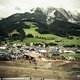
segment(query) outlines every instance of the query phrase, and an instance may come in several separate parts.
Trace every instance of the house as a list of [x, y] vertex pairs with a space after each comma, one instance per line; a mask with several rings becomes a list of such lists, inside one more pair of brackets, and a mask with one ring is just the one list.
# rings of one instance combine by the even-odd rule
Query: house
[[41, 58], [44, 56], [42, 54], [33, 52], [31, 53], [25, 53], [23, 56], [24, 59], [29, 60], [33, 60], [31, 61], [35, 60], [38, 61], [40, 57]]
[[9, 60], [8, 54], [10, 53], [8, 52], [1, 51], [0, 54], [0, 61]]
[[80, 53], [80, 50], [77, 50], [74, 52], [79, 53]]
[[6, 47], [0, 47], [0, 49], [4, 49], [5, 51]]
[[75, 54], [75, 52], [73, 51], [68, 50], [64, 50], [64, 53], [71, 53]]

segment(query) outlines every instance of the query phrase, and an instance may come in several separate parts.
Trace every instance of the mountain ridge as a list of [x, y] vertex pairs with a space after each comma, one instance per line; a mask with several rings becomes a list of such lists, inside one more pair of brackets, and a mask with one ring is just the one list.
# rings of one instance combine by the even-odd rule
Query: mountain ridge
[[[38, 20], [41, 19], [41, 21], [43, 21], [44, 22], [47, 21], [47, 19], [49, 19], [49, 18], [55, 18], [59, 20], [63, 20], [64, 22], [65, 20], [69, 22], [74, 23], [74, 22], [80, 21], [80, 13], [76, 11], [74, 13], [70, 11], [67, 11], [64, 9], [63, 8], [54, 8], [54, 7], [50, 7], [46, 9], [46, 10], [42, 8], [37, 7], [37, 8], [33, 8], [33, 9], [31, 9], [31, 12], [25, 12], [25, 13], [16, 13], [8, 17], [3, 19], [6, 19], [12, 17], [12, 16], [16, 18], [19, 18], [20, 16], [22, 16], [22, 18], [29, 18], [29, 19], [34, 19], [35, 18], [35, 19], [38, 19]], [[29, 15], [28, 17], [27, 15]], [[41, 15], [41, 16], [40, 16]], [[26, 17], [25, 16], [26, 16]], [[40, 17], [40, 18], [39, 18]], [[45, 19], [45, 20], [44, 19]], [[1, 20], [0, 21], [1, 21]]]
[[[75, 15], [70, 12], [71, 11], [66, 11], [65, 9], [59, 8], [55, 8], [51, 7], [46, 10], [43, 9], [38, 7], [38, 8], [33, 9], [32, 8], [31, 13], [27, 12], [23, 13], [17, 13], [10, 16], [4, 19], [0, 20], [0, 32], [1, 30], [0, 36], [3, 36], [1, 35], [6, 36], [4, 35], [8, 36], [8, 34], [14, 30], [17, 30], [24, 33], [23, 30], [23, 28], [30, 28], [30, 26], [24, 24], [25, 21], [34, 22], [36, 22], [39, 29], [37, 31], [41, 33], [50, 33], [55, 34], [61, 36], [67, 36], [71, 35], [71, 36], [75, 35], [76, 36], [80, 36], [80, 13], [76, 12], [78, 13]], [[21, 29], [22, 31], [19, 30]]]

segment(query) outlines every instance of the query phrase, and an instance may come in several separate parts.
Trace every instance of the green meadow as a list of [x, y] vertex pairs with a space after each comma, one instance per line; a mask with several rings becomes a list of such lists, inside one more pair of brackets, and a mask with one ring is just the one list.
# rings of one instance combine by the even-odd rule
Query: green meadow
[[25, 33], [26, 36], [29, 34], [32, 34], [33, 37], [29, 38], [31, 37], [27, 37], [26, 38], [22, 40], [24, 41], [17, 40], [12, 42], [15, 43], [31, 43], [29, 42], [38, 43], [43, 43], [41, 42], [48, 43], [55, 43], [61, 45], [71, 45], [69, 44], [76, 45], [80, 45], [80, 37], [73, 36], [72, 35], [73, 39], [65, 38], [67, 37], [62, 37], [52, 34], [43, 34], [39, 33], [36, 29], [38, 29], [38, 28], [35, 24], [34, 22], [25, 22], [25, 24], [26, 24], [31, 27], [28, 29], [24, 28], [26, 29], [23, 29]]

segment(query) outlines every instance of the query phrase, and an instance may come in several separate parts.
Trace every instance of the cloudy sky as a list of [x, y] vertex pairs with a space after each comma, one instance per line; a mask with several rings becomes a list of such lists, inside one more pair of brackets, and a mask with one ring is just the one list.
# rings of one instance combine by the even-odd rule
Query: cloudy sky
[[73, 11], [78, 10], [76, 11], [80, 12], [80, 0], [0, 0], [0, 17], [6, 17], [12, 14], [17, 13], [23, 13], [29, 11], [30, 11], [30, 9], [37, 7], [41, 7], [46, 8], [52, 6], [58, 8], [64, 8], [64, 9]]

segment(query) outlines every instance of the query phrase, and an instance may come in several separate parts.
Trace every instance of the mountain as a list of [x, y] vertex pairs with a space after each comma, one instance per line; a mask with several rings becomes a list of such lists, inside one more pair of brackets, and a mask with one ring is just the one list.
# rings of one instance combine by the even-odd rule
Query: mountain
[[11, 24], [22, 20], [27, 20], [25, 19], [29, 20], [28, 19], [34, 20], [33, 19], [37, 21], [38, 19], [38, 21], [46, 24], [50, 24], [50, 23], [55, 21], [55, 19], [59, 20], [62, 21], [60, 20], [72, 23], [75, 23], [80, 22], [80, 13], [76, 11], [74, 12], [64, 10], [66, 9], [60, 8], [56, 8], [50, 7], [46, 10], [45, 10], [42, 8], [36, 7], [38, 8], [34, 8], [30, 10], [32, 11], [30, 13], [28, 12], [22, 13], [24, 14], [20, 13], [17, 13], [10, 16], [2, 20], [0, 20], [0, 24], [3, 23], [1, 24], [6, 23], [7, 23], [7, 20], [9, 23], [9, 19]]
[[79, 14], [76, 10], [75, 12], [67, 11], [65, 9], [61, 8], [55, 8], [51, 7], [46, 10], [47, 18], [47, 23], [49, 24], [54, 21], [54, 19], [65, 21], [69, 22], [74, 23], [80, 22], [80, 12]]
[[[80, 36], [80, 13], [76, 11], [77, 12], [73, 13], [70, 11], [66, 11], [65, 9], [59, 8], [55, 8], [51, 7], [46, 10], [45, 10], [42, 8], [38, 8], [40, 7], [36, 8], [31, 9], [31, 10], [30, 14], [29, 12], [22, 13], [24, 14], [20, 13], [17, 13], [10, 16], [1, 20], [0, 21], [0, 37], [2, 38], [7, 37], [10, 35], [8, 34], [15, 30], [17, 30], [20, 34], [21, 37], [23, 33], [25, 36], [24, 30], [23, 32], [23, 28], [29, 28], [31, 27], [27, 25], [26, 26], [24, 22], [33, 22], [37, 23], [34, 25], [37, 25], [38, 29], [37, 31], [41, 33], [48, 33], [55, 34], [61, 36], [68, 36], [72, 35], [71, 36], [75, 35], [76, 36]], [[26, 37], [24, 36], [23, 36], [22, 39]]]

